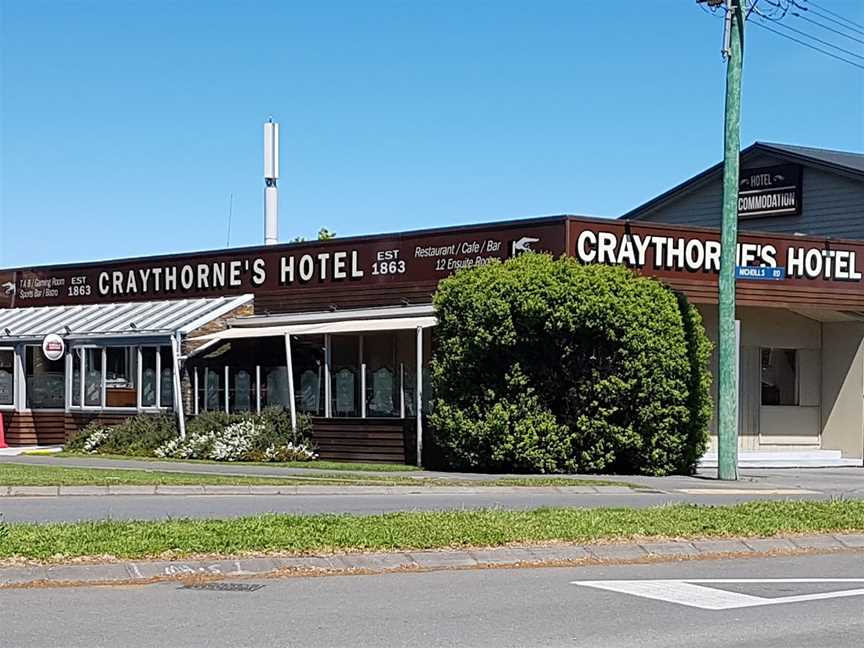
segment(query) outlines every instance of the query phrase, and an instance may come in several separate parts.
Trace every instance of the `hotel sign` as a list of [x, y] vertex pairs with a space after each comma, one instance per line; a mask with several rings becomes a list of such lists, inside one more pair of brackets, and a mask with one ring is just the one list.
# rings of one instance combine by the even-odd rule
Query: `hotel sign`
[[439, 280], [457, 271], [503, 260], [527, 252], [546, 252], [558, 257], [564, 253], [563, 219], [540, 219], [493, 226], [480, 226], [413, 232], [398, 235], [348, 238], [283, 245], [125, 260], [51, 268], [37, 268], [0, 272], [0, 282], [6, 289], [0, 296], [0, 307], [15, 307], [207, 297], [251, 293], [257, 297], [270, 295], [289, 306], [313, 291], [347, 294], [352, 298], [364, 291], [376, 290], [386, 297], [400, 298], [400, 287], [430, 285], [429, 295]]
[[741, 171], [739, 184], [738, 213], [741, 218], [752, 218], [783, 215], [796, 215], [801, 213], [802, 191], [802, 171], [800, 165], [788, 164], [754, 169], [745, 169]]
[[[533, 252], [568, 255], [585, 264], [624, 265], [641, 274], [654, 277], [698, 300], [710, 300], [716, 289], [720, 263], [720, 234], [713, 230], [617, 220], [561, 217], [555, 218], [271, 246], [61, 266], [0, 271], [0, 308], [192, 298], [254, 294], [256, 311], [288, 312], [428, 302], [440, 280], [455, 272]], [[864, 310], [864, 244], [777, 234], [740, 233], [737, 249], [739, 289], [770, 297], [773, 303], [807, 303], [834, 304], [845, 310]]]

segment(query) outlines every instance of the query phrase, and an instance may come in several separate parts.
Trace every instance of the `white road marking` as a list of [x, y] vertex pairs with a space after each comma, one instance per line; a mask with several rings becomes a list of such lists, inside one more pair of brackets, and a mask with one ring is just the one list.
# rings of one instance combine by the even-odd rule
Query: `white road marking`
[[812, 578], [786, 579], [689, 579], [581, 581], [573, 581], [571, 584], [616, 592], [708, 610], [722, 610], [841, 598], [864, 595], [864, 588], [842, 589], [837, 591], [769, 598], [718, 589], [704, 586], [708, 584], [770, 584], [811, 583], [864, 584], [864, 578]]
[[685, 488], [681, 489], [675, 489], [677, 492], [694, 495], [805, 495], [820, 494], [819, 491], [800, 489], [752, 489], [730, 488]]

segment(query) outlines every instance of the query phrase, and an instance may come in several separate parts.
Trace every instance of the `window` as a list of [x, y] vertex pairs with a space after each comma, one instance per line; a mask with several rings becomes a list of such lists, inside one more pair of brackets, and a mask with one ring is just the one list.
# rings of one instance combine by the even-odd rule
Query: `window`
[[224, 410], [223, 392], [222, 381], [224, 373], [221, 369], [204, 369], [204, 379], [202, 384], [204, 409], [206, 411], [217, 411]]
[[27, 346], [25, 352], [25, 368], [26, 406], [33, 409], [48, 408], [57, 408], [61, 409], [65, 407], [65, 359], [54, 361], [49, 360], [43, 355], [40, 347], [32, 346]]
[[391, 417], [400, 415], [400, 402], [399, 385], [400, 373], [396, 363], [396, 336], [391, 333], [379, 333], [364, 336], [363, 361], [366, 368], [365, 393], [366, 403], [366, 415], [370, 417]]
[[11, 349], [0, 349], [0, 406], [10, 406], [14, 404], [15, 382], [14, 359], [14, 351]]
[[87, 348], [82, 349], [84, 360], [84, 406], [91, 407], [98, 407], [102, 406], [103, 353], [101, 348]]
[[157, 348], [153, 347], [141, 347], [141, 406], [145, 408], [152, 408], [157, 407], [158, 379], [157, 355], [158, 356]]
[[70, 405], [74, 408], [169, 408], [173, 407], [173, 365], [170, 347], [111, 346], [107, 347], [75, 347], [71, 352]]
[[81, 366], [83, 349], [75, 348], [71, 350], [72, 364], [72, 371], [71, 394], [70, 402], [72, 407], [81, 407], [81, 400], [82, 396], [81, 385]]
[[331, 414], [337, 417], [357, 417], [361, 416], [360, 405], [360, 383], [359, 372], [360, 352], [358, 336], [334, 335], [331, 339], [332, 401]]
[[249, 412], [256, 408], [256, 397], [254, 380], [255, 372], [255, 368], [231, 367], [229, 370], [229, 408], [231, 412]]
[[173, 355], [170, 347], [166, 346], [159, 347], [160, 373], [159, 390], [160, 398], [158, 404], [160, 408], [173, 408], [174, 398], [174, 384]]
[[105, 406], [110, 407], [137, 407], [137, 391], [136, 387], [137, 371], [137, 347], [107, 347], [105, 351], [105, 381], [106, 385]]
[[[416, 331], [329, 335], [329, 355], [325, 349], [325, 335], [291, 335], [291, 361], [293, 373], [289, 380], [283, 337], [269, 337], [249, 343], [232, 341], [200, 355], [191, 368], [193, 383], [193, 412], [215, 411], [248, 412], [267, 407], [290, 409], [293, 397], [297, 412], [313, 416], [372, 418], [414, 417], [416, 408], [417, 356]], [[421, 376], [423, 383], [423, 407], [427, 406], [430, 398], [428, 365], [424, 361]], [[423, 353], [426, 359], [431, 353], [431, 341], [428, 335], [424, 337]], [[290, 394], [289, 384], [293, 381], [294, 394]], [[141, 362], [148, 367], [146, 358]]]
[[324, 416], [324, 366], [325, 360], [323, 336], [292, 337], [292, 358], [294, 387], [296, 396], [296, 404], [298, 411], [313, 416]]
[[761, 353], [761, 404], [767, 406], [795, 406], [799, 405], [798, 373], [799, 369], [798, 356], [798, 351], [794, 349], [772, 348], [762, 348]]

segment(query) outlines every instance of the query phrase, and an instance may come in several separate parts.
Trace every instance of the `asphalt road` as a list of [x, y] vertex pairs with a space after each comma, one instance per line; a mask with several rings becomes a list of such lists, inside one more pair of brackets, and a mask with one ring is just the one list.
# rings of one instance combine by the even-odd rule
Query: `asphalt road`
[[[859, 648], [864, 634], [864, 594], [834, 598], [832, 592], [864, 587], [864, 553], [830, 555], [573, 568], [450, 571], [359, 576], [315, 577], [234, 581], [263, 585], [258, 591], [219, 591], [184, 589], [174, 582], [145, 586], [0, 590], [0, 644], [23, 648], [120, 646], [138, 648], [165, 646], [217, 646], [389, 647], [462, 646], [471, 647], [548, 646], [700, 648], [786, 648], [823, 646]], [[719, 600], [745, 601], [747, 606], [716, 610], [693, 607], [687, 593], [682, 604], [584, 585], [584, 581], [667, 579], [716, 579], [859, 578], [859, 583], [789, 582], [698, 585], [661, 584], [655, 592], [695, 590]], [[783, 597], [804, 597], [796, 602], [783, 602]]]
[[[647, 507], [679, 502], [716, 505], [727, 505], [754, 499], [791, 499], [788, 495], [773, 496], [757, 495], [692, 495], [669, 493], [573, 494], [556, 491], [523, 493], [516, 489], [493, 493], [482, 487], [473, 492], [459, 494], [424, 492], [404, 494], [286, 495], [130, 495], [69, 496], [51, 497], [0, 497], [0, 513], [5, 522], [53, 522], [110, 519], [220, 518], [238, 517], [272, 512], [294, 514], [336, 513], [359, 514], [377, 514], [386, 512], [420, 510], [453, 510], [498, 507], [516, 510], [525, 510], [542, 507]], [[794, 499], [820, 499], [823, 495], [802, 495]]]
[[[864, 497], [864, 467], [852, 468], [826, 468], [740, 469], [738, 482], [721, 482], [716, 479], [716, 470], [700, 470], [696, 476], [653, 477], [634, 475], [573, 475], [580, 480], [610, 479], [650, 488], [665, 490], [680, 488], [734, 488], [758, 486], [764, 488], [798, 488], [811, 489], [846, 497]], [[36, 456], [0, 456], [0, 463], [93, 468], [146, 470], [206, 474], [261, 476], [266, 477], [307, 476], [319, 474], [333, 474], [333, 471], [258, 464], [173, 462], [127, 459], [112, 459], [95, 456], [72, 457]], [[371, 473], [367, 471], [339, 471], [340, 475], [368, 476], [372, 474], [388, 477], [432, 477], [441, 479], [478, 480], [496, 479], [506, 475], [422, 471], [387, 473]]]

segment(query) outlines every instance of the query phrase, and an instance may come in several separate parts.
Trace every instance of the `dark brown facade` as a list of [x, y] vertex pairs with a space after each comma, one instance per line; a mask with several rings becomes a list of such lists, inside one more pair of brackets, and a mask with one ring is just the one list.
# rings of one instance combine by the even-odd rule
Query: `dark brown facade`
[[[459, 269], [510, 257], [528, 251], [546, 252], [556, 256], [566, 253], [585, 263], [620, 263], [663, 281], [698, 303], [715, 303], [719, 257], [719, 232], [711, 229], [605, 219], [558, 217], [315, 242], [70, 265], [0, 270], [0, 284], [7, 287], [0, 295], [0, 308], [169, 299], [254, 293], [256, 313], [291, 313], [429, 302], [438, 282]], [[864, 310], [864, 243], [776, 234], [747, 234], [739, 237], [739, 265], [783, 268], [784, 278], [774, 281], [738, 280], [738, 301], [748, 305], [815, 305], [845, 310]]]
[[[698, 304], [716, 304], [719, 263], [719, 234], [717, 230], [629, 221], [558, 216], [548, 218], [314, 242], [59, 266], [0, 270], [0, 308], [9, 308], [147, 301], [254, 294], [254, 314], [300, 313], [429, 303], [439, 281], [458, 270], [533, 252], [572, 256], [582, 263], [622, 264], [660, 280]], [[864, 243], [789, 235], [748, 233], [740, 236], [738, 252], [741, 279], [737, 282], [738, 305], [787, 309], [818, 309], [842, 312], [864, 311]], [[376, 461], [410, 461], [415, 443], [414, 422], [408, 419], [313, 418], [316, 439], [322, 458]], [[106, 411], [97, 414], [65, 411], [9, 411], [3, 412], [8, 442], [20, 445], [58, 443], [93, 417], [106, 423], [130, 415]], [[183, 387], [187, 402], [191, 388], [187, 382]]]

